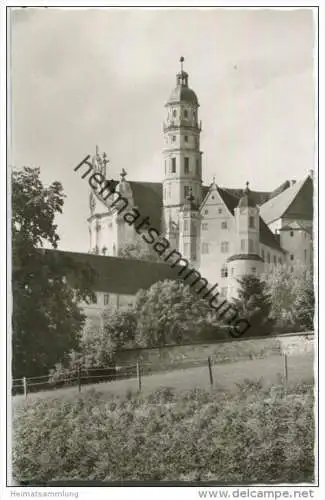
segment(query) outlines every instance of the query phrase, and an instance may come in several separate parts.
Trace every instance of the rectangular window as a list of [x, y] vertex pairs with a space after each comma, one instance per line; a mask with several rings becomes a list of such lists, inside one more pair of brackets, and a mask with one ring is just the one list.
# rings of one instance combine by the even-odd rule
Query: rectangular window
[[291, 261], [294, 260], [294, 255], [292, 254], [291, 253], [290, 258]]
[[198, 159], [196, 159], [196, 176], [200, 176], [200, 160]]
[[108, 293], [104, 293], [104, 304], [105, 306], [109, 304], [109, 295]]
[[276, 266], [277, 260], [276, 255], [275, 257], [274, 255], [273, 260], [273, 261]]
[[221, 287], [221, 295], [222, 297], [226, 297], [227, 295], [227, 287]]
[[281, 266], [282, 264], [282, 258], [279, 257], [278, 260], [278, 262]]
[[234, 268], [231, 268], [231, 276], [234, 276]]
[[227, 221], [222, 221], [221, 226], [222, 229], [227, 229]]
[[293, 237], [294, 236], [294, 232], [292, 231], [290, 231], [290, 236]]
[[255, 252], [254, 251], [254, 241], [251, 239], [249, 239], [248, 242], [248, 251], [251, 253]]
[[268, 253], [267, 256], [267, 263], [270, 263], [271, 258], [270, 257], [270, 253]]
[[187, 199], [190, 195], [190, 186], [184, 186], [184, 198]]
[[256, 274], [256, 267], [252, 267], [252, 271], [251, 269], [252, 273], [252, 274]]
[[229, 242], [221, 242], [221, 252], [224, 253], [228, 253], [229, 249]]
[[208, 223], [203, 223], [202, 226], [202, 230], [204, 231], [208, 230]]
[[208, 254], [209, 252], [209, 244], [207, 242], [203, 242], [202, 245], [202, 254]]
[[188, 221], [186, 220], [184, 220], [184, 231], [188, 231]]
[[221, 277], [226, 278], [224, 277], [228, 277], [228, 271], [226, 266], [223, 266], [221, 269]]
[[172, 137], [172, 142], [176, 142], [176, 137], [174, 134]]
[[307, 251], [305, 248], [304, 253], [304, 260], [306, 264], [307, 261]]
[[265, 253], [263, 248], [261, 251], [261, 256], [264, 261], [265, 258]]
[[222, 214], [222, 208], [219, 208], [218, 211], [219, 214]]
[[171, 163], [171, 171], [172, 173], [176, 173], [176, 158], [172, 158]]
[[184, 172], [185, 174], [189, 174], [189, 159], [188, 157], [184, 157]]
[[253, 216], [249, 216], [249, 228], [255, 228], [255, 217]]
[[245, 241], [243, 238], [241, 241], [241, 251], [245, 251]]
[[188, 142], [188, 136], [187, 135], [185, 136], [184, 137], [185, 142]]

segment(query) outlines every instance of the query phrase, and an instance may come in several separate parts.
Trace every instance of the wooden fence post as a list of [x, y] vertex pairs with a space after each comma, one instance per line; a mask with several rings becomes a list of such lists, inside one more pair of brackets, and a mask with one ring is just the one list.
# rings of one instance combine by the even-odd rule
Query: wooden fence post
[[287, 390], [288, 382], [288, 360], [287, 353], [284, 353], [284, 380], [285, 390]]
[[209, 373], [210, 383], [212, 387], [213, 385], [213, 375], [212, 370], [211, 359], [209, 355], [208, 360], [208, 365]]
[[26, 377], [23, 377], [22, 381], [23, 379], [23, 381], [24, 397], [27, 398], [27, 381]]
[[78, 370], [77, 375], [78, 381], [77, 379], [78, 383], [78, 392], [81, 392], [81, 381], [80, 370], [80, 366], [78, 366]]
[[137, 371], [138, 387], [138, 391], [141, 392], [141, 372], [140, 361], [138, 358], [137, 363]]

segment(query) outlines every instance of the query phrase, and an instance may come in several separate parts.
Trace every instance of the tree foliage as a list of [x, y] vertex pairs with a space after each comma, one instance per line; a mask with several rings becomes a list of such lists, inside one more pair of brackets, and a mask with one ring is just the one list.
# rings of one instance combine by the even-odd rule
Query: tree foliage
[[233, 299], [233, 304], [237, 311], [239, 311], [241, 316], [242, 317], [248, 320], [251, 326], [247, 332], [246, 336], [259, 336], [270, 333], [273, 327], [273, 321], [270, 316], [271, 306], [271, 296], [267, 289], [266, 283], [262, 280], [254, 275], [246, 275], [239, 281], [240, 286], [237, 299]]
[[152, 285], [148, 291], [140, 290], [136, 296], [135, 309], [137, 320], [136, 336], [135, 338], [137, 345], [145, 347], [151, 347], [160, 346], [168, 344], [179, 344], [198, 340], [204, 338], [212, 330], [216, 331], [216, 322], [214, 318], [214, 313], [207, 301], [198, 297], [191, 289], [188, 285], [178, 282], [167, 280]]
[[143, 260], [155, 262], [161, 262], [159, 255], [146, 243], [139, 240], [131, 243], [126, 243], [120, 248], [118, 253], [119, 257], [124, 258], [128, 258], [138, 260]]
[[294, 272], [287, 266], [279, 266], [271, 273], [265, 276], [267, 287], [271, 297], [271, 301], [272, 305], [270, 315], [274, 319], [277, 331], [309, 330], [313, 328], [314, 308], [314, 291], [313, 276], [312, 272], [303, 265], [295, 267]]
[[14, 378], [43, 374], [59, 360], [64, 354], [78, 345], [78, 336], [85, 318], [78, 305], [79, 300], [91, 301], [95, 299], [91, 290], [93, 275], [91, 268], [76, 263], [66, 254], [62, 254], [41, 248], [46, 245], [56, 250], [59, 239], [55, 219], [56, 215], [63, 212], [64, 196], [62, 185], [58, 182], [54, 182], [48, 187], [44, 187], [40, 179], [40, 169], [25, 167], [21, 170], [14, 170], [12, 176], [12, 291], [13, 299], [12, 322], [12, 365]]

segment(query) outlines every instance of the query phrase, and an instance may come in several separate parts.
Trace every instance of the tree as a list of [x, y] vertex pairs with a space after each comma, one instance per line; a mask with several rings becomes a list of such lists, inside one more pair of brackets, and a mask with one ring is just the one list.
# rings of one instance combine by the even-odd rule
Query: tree
[[276, 267], [273, 272], [268, 274], [264, 278], [266, 282], [268, 291], [270, 293], [272, 305], [270, 315], [275, 321], [276, 330], [281, 332], [292, 331], [296, 329], [313, 329], [314, 303], [313, 274], [305, 265], [295, 266], [293, 273], [289, 267], [285, 265]]
[[44, 374], [70, 350], [77, 347], [79, 334], [85, 318], [78, 304], [81, 299], [89, 302], [94, 300], [92, 287], [94, 276], [91, 268], [76, 262], [66, 254], [42, 249], [45, 244], [53, 249], [57, 248], [59, 238], [54, 217], [63, 210], [64, 196], [62, 185], [58, 182], [54, 182], [48, 187], [44, 187], [40, 179], [40, 169], [25, 167], [21, 170], [14, 170], [12, 174], [12, 288], [13, 300], [12, 323], [12, 366], [14, 378], [27, 377]]
[[114, 355], [117, 350], [122, 348], [133, 347], [134, 343], [136, 327], [136, 317], [133, 309], [122, 310], [116, 309], [108, 309], [102, 314], [102, 327], [94, 326], [90, 326], [84, 329], [80, 342], [80, 350], [85, 362], [86, 367], [104, 366], [111, 363], [114, 359]]
[[271, 333], [273, 326], [273, 321], [270, 317], [271, 305], [271, 297], [267, 290], [266, 283], [262, 280], [254, 275], [246, 275], [240, 280], [238, 280], [240, 287], [238, 291], [238, 297], [232, 301], [235, 309], [240, 312], [240, 316], [248, 320], [251, 326], [247, 331], [247, 336], [259, 336]]
[[147, 243], [138, 240], [131, 243], [126, 243], [119, 249], [118, 256], [122, 258], [128, 258], [138, 260], [145, 260], [155, 262], [162, 262], [159, 256]]
[[217, 335], [217, 323], [214, 318], [215, 316], [214, 312], [207, 301], [198, 297], [191, 289], [188, 285], [178, 282], [167, 280], [153, 284], [149, 290], [140, 290], [136, 296], [135, 307], [135, 312], [137, 320], [136, 333], [135, 340], [138, 346], [149, 347], [162, 346], [168, 344], [178, 344], [186, 342], [190, 342], [206, 338], [207, 335], [212, 333], [211, 330]]
[[314, 312], [315, 306], [314, 287], [313, 278], [310, 272], [302, 283], [302, 285], [297, 294], [297, 296], [293, 306], [295, 313], [294, 317], [295, 325], [296, 329], [302, 331], [313, 330], [314, 326]]

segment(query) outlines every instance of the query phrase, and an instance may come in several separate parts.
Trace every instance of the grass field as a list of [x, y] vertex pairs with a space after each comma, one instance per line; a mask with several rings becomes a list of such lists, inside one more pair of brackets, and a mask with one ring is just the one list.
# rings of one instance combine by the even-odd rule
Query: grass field
[[[279, 382], [284, 374], [284, 358], [280, 356], [274, 356], [263, 359], [257, 359], [212, 366], [214, 385], [221, 388], [231, 388], [246, 380], [256, 380], [263, 379], [263, 385], [269, 387]], [[208, 389], [210, 384], [208, 366], [184, 369], [144, 376], [142, 378], [142, 392], [146, 395], [161, 387], [170, 387], [177, 391], [184, 391], [196, 388]], [[306, 381], [313, 383], [313, 355], [309, 353], [302, 355], [288, 356], [288, 384]], [[138, 392], [138, 380], [134, 378], [101, 383], [82, 387], [82, 393], [86, 392], [95, 387], [103, 393], [122, 396], [130, 392]], [[67, 388], [28, 394], [28, 400], [34, 400], [40, 398], [63, 398], [77, 392], [76, 386]], [[13, 401], [14, 406], [25, 398], [22, 396], [14, 396]]]

